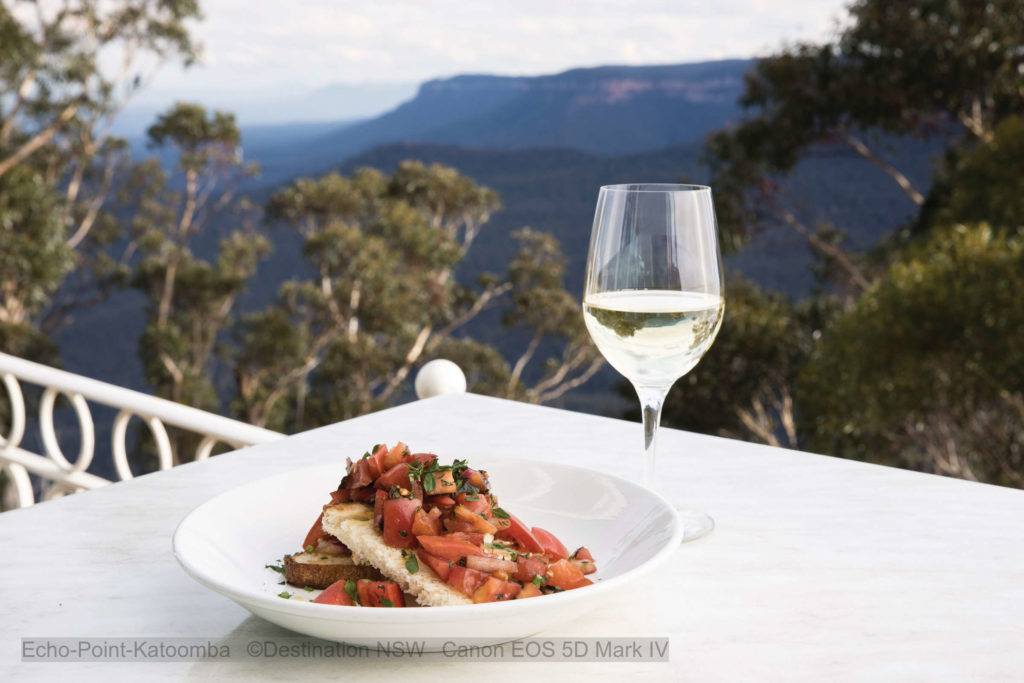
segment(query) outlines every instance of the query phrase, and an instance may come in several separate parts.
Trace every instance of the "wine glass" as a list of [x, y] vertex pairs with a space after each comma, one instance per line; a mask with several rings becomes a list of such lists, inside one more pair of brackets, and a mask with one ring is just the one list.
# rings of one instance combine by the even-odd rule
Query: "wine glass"
[[[584, 321], [593, 340], [608, 362], [632, 383], [641, 402], [645, 444], [643, 484], [650, 487], [654, 484], [656, 438], [664, 399], [672, 385], [696, 365], [712, 343], [720, 327], [724, 311], [722, 267], [711, 190], [707, 186], [664, 184], [627, 184], [601, 187], [591, 236], [583, 301]], [[703, 512], [680, 507], [684, 525], [684, 543], [711, 532], [715, 522]]]

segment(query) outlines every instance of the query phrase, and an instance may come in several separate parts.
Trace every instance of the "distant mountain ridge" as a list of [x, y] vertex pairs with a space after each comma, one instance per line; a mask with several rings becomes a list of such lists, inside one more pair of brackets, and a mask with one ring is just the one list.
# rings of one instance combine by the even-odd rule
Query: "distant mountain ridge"
[[606, 156], [634, 152], [696, 141], [740, 114], [736, 102], [752, 60], [727, 60], [692, 64], [648, 66], [616, 66], [576, 69], [552, 75], [527, 77], [482, 75], [463, 75], [422, 83], [415, 97], [385, 114], [294, 143], [284, 138], [279, 146], [261, 148], [258, 160], [264, 165], [263, 183], [275, 183], [336, 164], [353, 155], [383, 144], [412, 142], [509, 149], [550, 146], [574, 148]]

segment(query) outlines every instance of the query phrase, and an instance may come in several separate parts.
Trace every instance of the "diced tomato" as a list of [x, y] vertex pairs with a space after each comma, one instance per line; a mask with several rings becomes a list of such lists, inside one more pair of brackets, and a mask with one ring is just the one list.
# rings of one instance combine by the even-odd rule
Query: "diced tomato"
[[456, 493], [457, 489], [452, 470], [444, 470], [439, 472], [434, 472], [435, 482], [435, 487], [430, 493], [433, 495], [452, 494]]
[[521, 581], [525, 583], [532, 581], [535, 576], [539, 575], [544, 576], [547, 566], [546, 562], [534, 556], [528, 556], [519, 555], [516, 560], [517, 565], [517, 569], [513, 576], [517, 580]]
[[409, 490], [412, 485], [408, 465], [404, 463], [399, 463], [386, 471], [376, 480], [376, 487], [381, 490], [388, 491], [394, 486]]
[[564, 559], [568, 558], [568, 552], [563, 544], [551, 533], [539, 527], [533, 527], [532, 533], [543, 547], [543, 551], [556, 559]]
[[416, 550], [416, 554], [420, 564], [428, 566], [442, 581], [447, 581], [453, 562], [433, 555], [421, 548]]
[[348, 485], [350, 488], [355, 489], [367, 486], [373, 483], [375, 477], [371, 474], [370, 466], [367, 459], [360, 459], [355, 464], [349, 478]]
[[351, 491], [348, 489], [340, 489], [335, 491], [331, 492], [331, 504], [338, 504], [344, 502], [349, 502], [351, 499]]
[[[494, 534], [498, 529], [481, 515], [473, 512], [461, 505], [456, 505], [452, 511], [450, 520], [446, 519], [445, 522], [445, 527], [451, 531], [458, 531], [477, 532], [485, 534]], [[448, 524], [451, 520], [453, 524]]]
[[481, 492], [486, 492], [488, 489], [488, 484], [483, 473], [479, 471], [468, 468], [462, 472], [462, 477], [475, 487]]
[[549, 584], [565, 590], [569, 590], [584, 585], [590, 585], [592, 582], [585, 578], [583, 574], [566, 559], [561, 559], [548, 566], [546, 574]]
[[318, 596], [311, 601], [315, 603], [334, 605], [356, 606], [356, 604], [352, 599], [345, 589], [346, 580], [342, 579], [330, 585]]
[[437, 536], [442, 534], [443, 530], [440, 518], [442, 512], [436, 508], [428, 512], [421, 508], [415, 512], [411, 529], [411, 533], [415, 536]]
[[453, 507], [455, 504], [455, 500], [451, 496], [445, 495], [432, 495], [424, 497], [424, 503], [432, 507], [437, 507], [443, 509]]
[[367, 607], [405, 607], [404, 595], [397, 583], [390, 581], [372, 581], [364, 579], [357, 582], [357, 589], [360, 605]]
[[386, 469], [383, 464], [385, 454], [382, 449], [378, 449], [366, 459], [370, 473], [375, 479], [381, 475]]
[[383, 522], [383, 514], [384, 504], [388, 498], [388, 494], [383, 491], [379, 490], [375, 492], [374, 513], [373, 525], [379, 528]]
[[360, 488], [351, 490], [350, 493], [350, 499], [354, 502], [373, 503], [375, 499], [376, 489], [370, 486]]
[[478, 547], [482, 545], [484, 537], [484, 534], [477, 532], [455, 532], [453, 533], [446, 534], [446, 537], [455, 540], [459, 540], [473, 545]]
[[403, 461], [411, 465], [418, 464], [424, 464], [426, 468], [431, 464], [437, 461], [437, 455], [426, 453], [417, 453], [415, 454], [407, 454], [403, 459]]
[[457, 494], [454, 501], [475, 513], [489, 516], [491, 512], [491, 506], [489, 501], [486, 496], [475, 494]]
[[572, 558], [577, 560], [584, 561], [595, 562], [594, 558], [590, 551], [585, 547], [580, 547], [573, 553]]
[[476, 570], [468, 569], [459, 565], [456, 565], [451, 568], [447, 581], [449, 585], [462, 592], [468, 596], [472, 597], [477, 588], [488, 578], [486, 574]]
[[514, 541], [525, 551], [533, 553], [541, 553], [545, 551], [541, 543], [534, 535], [530, 529], [523, 522], [511, 514], [509, 519], [510, 525], [506, 528], [500, 529], [494, 534], [497, 539]]
[[393, 448], [389, 449], [385, 446], [381, 447], [384, 453], [382, 457], [382, 464], [385, 471], [402, 462], [404, 457], [408, 452], [408, 448], [403, 442], [398, 442]]
[[323, 513], [320, 514], [307, 534], [303, 542], [302, 547], [305, 548], [309, 546], [316, 546], [321, 538], [328, 536], [328, 535], [322, 528]]
[[514, 599], [521, 589], [519, 584], [512, 582], [504, 581], [492, 576], [486, 579], [473, 593], [472, 598], [474, 603], [480, 603], [500, 601]]
[[402, 497], [386, 500], [383, 505], [383, 537], [385, 544], [391, 547], [402, 548], [415, 548], [417, 544], [416, 538], [411, 532], [414, 514], [416, 510], [420, 505], [419, 501]]
[[457, 562], [462, 558], [471, 555], [485, 555], [482, 549], [463, 540], [444, 536], [422, 536], [418, 538], [419, 542], [426, 551], [441, 558]]
[[538, 597], [543, 595], [540, 589], [532, 582], [528, 582], [523, 585], [522, 589], [515, 598], [517, 599], [523, 599], [533, 597]]

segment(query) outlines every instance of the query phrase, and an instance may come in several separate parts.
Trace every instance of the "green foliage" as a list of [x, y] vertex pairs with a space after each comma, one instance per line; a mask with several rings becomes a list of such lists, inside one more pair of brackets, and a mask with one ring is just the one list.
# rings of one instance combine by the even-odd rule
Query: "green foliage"
[[[465, 367], [472, 389], [543, 401], [586, 379], [593, 356], [581, 324], [577, 302], [563, 290], [564, 259], [556, 241], [548, 235], [525, 229], [515, 234], [522, 246], [510, 263], [508, 277], [484, 276], [475, 288], [458, 282], [454, 271], [499, 203], [498, 195], [448, 167], [406, 160], [390, 177], [372, 169], [360, 169], [348, 178], [332, 172], [318, 179], [298, 179], [268, 199], [267, 217], [287, 223], [304, 237], [303, 254], [316, 276], [283, 284], [276, 305], [246, 317], [236, 331], [234, 356], [238, 391], [233, 410], [251, 422], [300, 429], [362, 414], [395, 403], [409, 392], [407, 379], [415, 368], [434, 357], [448, 357]], [[512, 369], [494, 347], [456, 335], [470, 320], [495, 307], [504, 307], [504, 323], [534, 336]], [[523, 369], [537, 353], [542, 338], [569, 340], [562, 358], [548, 358], [546, 372], [535, 387], [522, 384]]]
[[0, 177], [0, 294], [3, 311], [0, 319], [21, 325], [46, 305], [54, 292], [74, 265], [73, 252], [66, 244], [66, 226], [62, 218], [64, 204], [63, 199], [38, 171], [28, 166], [21, 166]]
[[[1024, 476], [1024, 461], [1020, 458], [1024, 424], [1013, 406], [1024, 390], [1024, 311], [1019, 300], [1024, 283], [1024, 239], [980, 224], [946, 229], [909, 251], [845, 313], [829, 326], [799, 378], [797, 400], [810, 447], [828, 453], [942, 472], [943, 447], [966, 462], [961, 470], [947, 472], [1020, 486], [1024, 480], [991, 463], [994, 456], [1017, 453], [1008, 470]], [[992, 412], [1000, 414], [1004, 433], [993, 430]], [[983, 417], [984, 430], [975, 424]], [[930, 442], [943, 438], [937, 447]]]
[[[177, 103], [148, 130], [152, 146], [167, 146], [177, 151], [180, 180], [168, 176], [155, 158], [137, 164], [123, 189], [124, 199], [131, 203], [133, 244], [139, 255], [131, 283], [149, 299], [146, 329], [138, 344], [148, 382], [161, 395], [183, 403], [216, 411], [221, 405], [211, 377], [220, 334], [234, 321], [236, 302], [262, 259], [269, 253], [270, 242], [256, 231], [246, 214], [252, 211], [246, 202], [233, 202], [234, 183], [254, 172], [239, 160], [240, 135], [232, 115], [222, 112], [207, 113], [197, 105]], [[223, 216], [224, 207], [232, 207], [241, 217], [242, 226], [220, 240], [216, 261], [206, 261], [195, 256], [189, 246], [215, 216]]]
[[919, 217], [915, 232], [926, 234], [934, 226], [943, 226], [957, 223], [987, 222], [994, 226], [1014, 230], [1024, 229], [1024, 117], [1017, 115], [1006, 118], [996, 127], [990, 140], [980, 143], [965, 151], [959, 150], [952, 152], [932, 194], [932, 201]]
[[694, 369], [675, 384], [664, 405], [663, 420], [664, 425], [711, 434], [740, 436], [749, 430], [740, 417], [742, 411], [750, 411], [755, 401], [760, 401], [766, 411], [775, 409], [775, 404], [780, 401], [809, 350], [814, 312], [804, 307], [798, 311], [781, 295], [761, 289], [753, 283], [739, 277], [731, 277], [727, 285], [725, 314], [720, 332], [708, 352]]

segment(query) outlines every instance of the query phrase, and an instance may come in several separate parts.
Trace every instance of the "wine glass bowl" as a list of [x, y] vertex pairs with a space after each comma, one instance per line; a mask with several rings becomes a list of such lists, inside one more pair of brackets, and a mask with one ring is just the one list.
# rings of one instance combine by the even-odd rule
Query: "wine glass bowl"
[[[723, 273], [710, 187], [694, 185], [653, 184], [610, 185], [600, 188], [589, 250], [583, 300], [584, 321], [593, 340], [608, 362], [634, 385], [642, 406], [645, 438], [644, 485], [653, 486], [657, 433], [663, 401], [674, 382], [694, 368], [711, 345], [720, 328], [724, 311]], [[705, 513], [681, 508], [684, 524], [684, 541], [701, 537], [713, 529], [713, 521]]]

